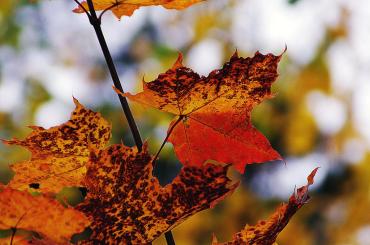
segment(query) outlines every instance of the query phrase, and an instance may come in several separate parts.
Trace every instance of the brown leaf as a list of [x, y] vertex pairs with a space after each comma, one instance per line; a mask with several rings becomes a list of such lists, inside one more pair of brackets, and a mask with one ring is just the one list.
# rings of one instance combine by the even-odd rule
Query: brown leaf
[[290, 219], [303, 205], [307, 203], [310, 198], [308, 194], [308, 187], [313, 184], [314, 177], [318, 169], [319, 168], [315, 168], [308, 177], [307, 180], [308, 181], [307, 185], [300, 187], [290, 198], [288, 204], [282, 204], [274, 213], [268, 220], [264, 221], [259, 221], [256, 225], [252, 226], [246, 225], [242, 231], [235, 234], [232, 241], [224, 243], [218, 243], [217, 239], [214, 235], [213, 238], [212, 245], [270, 245], [274, 243], [278, 235], [284, 228], [288, 223]]
[[55, 242], [64, 244], [69, 243], [70, 239], [73, 234], [82, 232], [86, 226], [90, 225], [90, 221], [80, 212], [71, 208], [66, 208], [58, 202], [43, 195], [33, 196], [27, 192], [15, 190], [8, 187], [0, 190], [0, 229], [9, 229], [13, 228], [29, 230], [38, 232], [42, 236]]
[[152, 157], [147, 153], [146, 145], [141, 153], [135, 148], [130, 148], [123, 145], [114, 145], [102, 150], [97, 150], [91, 154], [91, 159], [87, 165], [88, 169], [84, 184], [88, 187], [88, 194], [84, 203], [76, 207], [93, 220], [91, 227], [94, 233], [86, 243], [93, 244], [103, 241], [107, 244], [114, 244], [118, 242], [130, 244], [147, 244], [180, 223], [190, 216], [202, 210], [212, 207], [232, 192], [237, 187], [238, 183], [231, 184], [231, 180], [226, 175], [228, 166], [219, 166], [208, 164], [202, 167], [183, 167], [181, 171], [171, 184], [161, 187], [157, 179], [152, 174]]
[[185, 165], [192, 165], [201, 166], [205, 161], [210, 160], [227, 163], [232, 163], [239, 172], [244, 172], [245, 165], [249, 163], [262, 162], [281, 159], [280, 155], [272, 148], [268, 140], [257, 130], [253, 126], [251, 122], [251, 112], [254, 106], [260, 103], [265, 99], [272, 97], [271, 86], [277, 77], [277, 66], [281, 57], [270, 54], [264, 55], [258, 52], [251, 58], [241, 58], [235, 53], [222, 69], [213, 71], [206, 77], [199, 75], [192, 70], [182, 65], [182, 56], [180, 55], [173, 67], [165, 73], [159, 75], [157, 79], [148, 83], [143, 83], [144, 91], [134, 95], [127, 93], [121, 94], [132, 100], [140, 103], [149, 106], [180, 116], [181, 122], [177, 124], [177, 119], [172, 122], [169, 131], [174, 127], [173, 131], [168, 140], [172, 143], [179, 160]]
[[109, 140], [111, 135], [109, 123], [99, 114], [85, 108], [75, 99], [76, 108], [72, 114], [71, 119], [64, 124], [47, 129], [40, 127], [32, 126], [33, 132], [23, 140], [3, 140], [4, 143], [10, 145], [19, 145], [29, 150], [32, 154], [32, 159], [11, 165], [12, 170], [15, 172], [15, 176], [11, 181], [8, 186], [16, 189], [25, 190], [31, 185], [38, 186], [41, 192], [57, 192], [66, 186], [78, 186], [86, 171], [85, 165], [88, 160], [89, 154], [89, 147], [103, 148]]
[[[194, 4], [195, 4], [200, 2], [204, 0], [93, 0], [95, 10], [103, 10], [110, 9], [119, 19], [123, 16], [131, 16], [135, 10], [141, 7], [147, 6], [160, 5], [168, 9], [177, 9], [179, 10], [184, 9]], [[73, 10], [73, 11], [77, 13], [82, 13], [85, 11], [80, 6]], [[85, 0], [82, 4], [88, 11], [89, 8]]]

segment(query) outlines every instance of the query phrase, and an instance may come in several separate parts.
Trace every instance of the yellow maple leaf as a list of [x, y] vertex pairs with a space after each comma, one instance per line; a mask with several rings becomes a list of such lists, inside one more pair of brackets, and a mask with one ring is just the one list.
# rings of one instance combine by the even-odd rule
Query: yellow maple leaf
[[31, 159], [23, 162], [12, 164], [11, 167], [15, 173], [14, 177], [7, 186], [17, 189], [22, 190], [28, 189], [29, 185], [36, 186], [43, 192], [57, 192], [66, 186], [78, 186], [86, 171], [85, 165], [88, 160], [90, 151], [88, 147], [102, 148], [106, 145], [110, 138], [111, 132], [111, 126], [100, 114], [84, 108], [75, 98], [74, 100], [76, 107], [71, 116], [71, 119], [65, 123], [48, 129], [32, 126], [33, 132], [23, 140], [14, 139], [12, 140], [2, 140], [4, 144], [13, 145], [19, 145], [29, 150], [32, 154]]

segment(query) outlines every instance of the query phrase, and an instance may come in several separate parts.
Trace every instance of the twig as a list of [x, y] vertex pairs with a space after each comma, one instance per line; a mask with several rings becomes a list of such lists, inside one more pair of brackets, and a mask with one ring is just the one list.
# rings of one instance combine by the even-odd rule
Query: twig
[[[166, 143], [172, 132], [176, 126], [185, 116], [186, 115], [180, 115], [176, 122], [174, 123], [168, 131], [166, 136], [159, 149], [154, 157], [152, 161], [153, 169], [155, 166], [155, 162], [157, 159], [161, 151]], [[165, 233], [165, 237], [167, 244], [168, 245], [175, 245], [175, 243], [172, 232], [170, 231], [169, 231]]]
[[153, 167], [155, 166], [155, 162], [157, 159], [160, 153], [167, 141], [176, 125], [186, 116], [184, 115], [180, 115], [176, 122], [174, 123], [168, 131], [166, 136], [159, 149], [153, 159], [152, 162]]
[[13, 245], [13, 241], [17, 230], [17, 226], [18, 226], [20, 222], [27, 213], [29, 211], [26, 211], [18, 220], [14, 227], [11, 227], [12, 233], [10, 241], [10, 245]]
[[[87, 0], [89, 8], [90, 15], [89, 19], [91, 24], [94, 28], [100, 45], [102, 50], [109, 70], [115, 87], [123, 93], [123, 89], [119, 78], [111, 55], [101, 28], [101, 20], [97, 17], [92, 0]], [[132, 134], [136, 145], [139, 151], [141, 151], [143, 143], [138, 129], [135, 121], [132, 114], [126, 98], [120, 95], [118, 95], [122, 107], [130, 128]]]
[[15, 234], [17, 230], [17, 228], [15, 227], [11, 227], [12, 233], [10, 241], [10, 245], [13, 245], [13, 242]]
[[102, 17], [106, 11], [107, 12], [109, 10], [110, 10], [115, 7], [120, 5], [122, 3], [118, 1], [116, 1], [116, 3], [105, 9], [101, 12], [98, 18], [101, 22]]
[[168, 245], [175, 245], [175, 243], [172, 232], [170, 231], [169, 231], [165, 233], [165, 238]]

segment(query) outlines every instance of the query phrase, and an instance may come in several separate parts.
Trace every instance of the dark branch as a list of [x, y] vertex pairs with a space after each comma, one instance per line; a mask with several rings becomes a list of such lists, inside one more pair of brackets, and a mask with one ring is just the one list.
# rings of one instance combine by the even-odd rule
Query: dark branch
[[165, 233], [165, 237], [167, 244], [168, 245], [175, 245], [175, 243], [172, 232], [170, 231]]
[[[91, 25], [93, 26], [103, 53], [109, 70], [113, 81], [114, 86], [121, 92], [123, 93], [123, 89], [115, 67], [113, 60], [108, 47], [103, 33], [101, 27], [101, 23], [96, 14], [92, 0], [87, 0], [91, 16], [90, 21]], [[132, 134], [136, 145], [139, 151], [141, 151], [143, 143], [138, 129], [136, 123], [132, 114], [126, 98], [120, 95], [118, 95], [122, 107], [130, 128]]]
[[27, 213], [29, 211], [26, 211], [18, 220], [14, 227], [11, 227], [12, 233], [10, 241], [10, 245], [13, 245], [14, 238], [17, 230], [17, 226], [18, 226], [20, 222], [24, 217]]

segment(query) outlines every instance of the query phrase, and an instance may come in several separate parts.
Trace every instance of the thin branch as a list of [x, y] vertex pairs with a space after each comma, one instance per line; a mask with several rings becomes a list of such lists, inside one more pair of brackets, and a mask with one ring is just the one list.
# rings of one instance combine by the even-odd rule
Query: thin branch
[[170, 231], [165, 233], [165, 237], [167, 244], [168, 245], [175, 245], [175, 243], [172, 232]]
[[83, 9], [84, 13], [85, 12], [89, 19], [90, 19], [91, 15], [90, 17], [89, 11], [77, 0], [74, 0], [75, 3], [78, 4], [79, 7]]
[[10, 245], [13, 245], [13, 242], [15, 234], [17, 230], [17, 228], [13, 227], [11, 227], [12, 233], [10, 241]]
[[[108, 47], [103, 33], [101, 27], [101, 22], [98, 18], [96, 14], [92, 0], [87, 0], [90, 12], [91, 17], [90, 18], [90, 22], [94, 29], [96, 33], [98, 40], [106, 61], [109, 70], [113, 81], [114, 86], [121, 92], [123, 93], [123, 89], [115, 67], [113, 60]], [[136, 123], [132, 114], [126, 98], [120, 95], [118, 95], [122, 107], [130, 128], [132, 134], [136, 145], [139, 151], [141, 151], [143, 143], [138, 129]]]
[[118, 1], [116, 1], [116, 3], [105, 9], [101, 12], [98, 18], [101, 22], [102, 17], [106, 11], [107, 12], [109, 10], [110, 10], [115, 7], [120, 5], [122, 3]]
[[157, 159], [160, 153], [167, 141], [171, 134], [173, 130], [180, 121], [185, 117], [184, 115], [180, 115], [176, 122], [174, 123], [168, 131], [166, 136], [159, 149], [154, 157], [152, 161], [152, 165], [155, 166], [155, 162]]
[[17, 226], [18, 226], [20, 222], [27, 213], [29, 211], [26, 211], [18, 220], [14, 227], [11, 227], [12, 233], [10, 243], [10, 245], [13, 245], [13, 241], [17, 230]]

